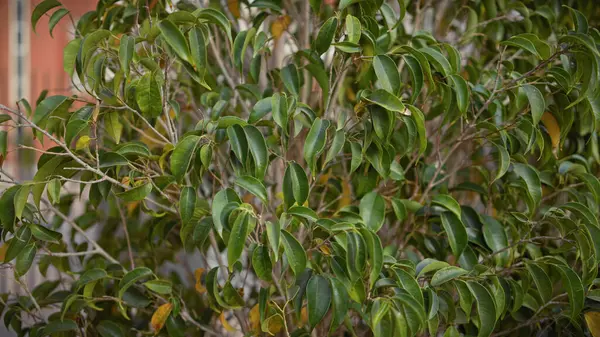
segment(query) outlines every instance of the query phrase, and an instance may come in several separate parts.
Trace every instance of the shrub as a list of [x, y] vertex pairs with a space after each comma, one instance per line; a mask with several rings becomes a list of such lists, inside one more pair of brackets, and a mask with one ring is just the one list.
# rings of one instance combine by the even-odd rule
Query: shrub
[[[246, 335], [333, 336], [481, 336], [598, 334], [600, 231], [598, 217], [600, 196], [598, 134], [600, 116], [598, 12], [591, 1], [524, 1], [350, 1], [213, 1], [199, 9], [194, 2], [103, 0], [74, 25], [75, 37], [64, 49], [64, 67], [80, 94], [71, 96], [41, 94], [34, 107], [23, 98], [16, 109], [2, 106], [1, 159], [7, 157], [7, 130], [26, 129], [49, 150], [38, 149], [37, 171], [31, 181], [15, 181], [3, 170], [5, 184], [0, 198], [4, 268], [13, 274], [24, 291], [1, 296], [5, 325], [22, 335], [138, 336], [147, 335], [191, 336], [232, 334], [237, 330]], [[44, 0], [32, 12], [33, 27], [44, 14], [50, 16], [50, 29], [69, 12], [56, 0]], [[45, 275], [51, 268], [61, 276], [28, 288], [23, 277], [32, 267]], [[74, 214], [74, 203], [86, 211]], [[16, 143], [20, 151], [33, 149]]]

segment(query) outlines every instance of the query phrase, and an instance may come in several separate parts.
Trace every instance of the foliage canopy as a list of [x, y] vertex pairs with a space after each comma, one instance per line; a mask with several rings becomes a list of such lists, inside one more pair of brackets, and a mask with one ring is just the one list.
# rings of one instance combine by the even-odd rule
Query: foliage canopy
[[[79, 94], [70, 96], [42, 93], [34, 104], [20, 100], [16, 109], [1, 106], [0, 163], [6, 158], [11, 131], [24, 128], [49, 147], [38, 156], [35, 176], [29, 181], [15, 181], [3, 170], [0, 212], [3, 267], [24, 287], [24, 293], [1, 294], [4, 324], [22, 336], [202, 336], [229, 334], [297, 336], [499, 336], [532, 334], [600, 336], [600, 281], [597, 277], [600, 254], [600, 197], [598, 133], [600, 126], [600, 32], [595, 28], [600, 16], [592, 1], [455, 1], [311, 0], [147, 1], [102, 0], [74, 24], [75, 37], [64, 49], [64, 66]], [[31, 20], [35, 30], [40, 17], [49, 16], [49, 30], [71, 13], [57, 0], [44, 0], [34, 9]], [[57, 270], [61, 276], [28, 289], [22, 277], [32, 270]], [[15, 144], [19, 152], [33, 149], [23, 144]], [[75, 203], [84, 208], [83, 214], [74, 213]]]

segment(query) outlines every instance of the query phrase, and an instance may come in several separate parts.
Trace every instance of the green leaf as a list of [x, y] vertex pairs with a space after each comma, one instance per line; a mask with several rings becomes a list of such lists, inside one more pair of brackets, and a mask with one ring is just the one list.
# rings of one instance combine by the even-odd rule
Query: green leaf
[[223, 227], [222, 215], [226, 206], [231, 203], [238, 204], [242, 203], [235, 191], [231, 188], [227, 188], [216, 193], [212, 201], [211, 209], [214, 227], [218, 234], [222, 237]]
[[94, 108], [90, 106], [86, 106], [78, 110], [72, 114], [68, 121], [67, 126], [65, 138], [65, 143], [69, 146], [74, 138], [89, 125], [89, 121], [93, 114]]
[[454, 255], [458, 258], [462, 253], [466, 247], [468, 243], [468, 237], [466, 228], [461, 219], [451, 212], [441, 212], [441, 218], [442, 224], [446, 233], [448, 237], [451, 248]]
[[421, 277], [421, 276], [431, 272], [436, 271], [445, 267], [449, 266], [449, 264], [443, 261], [439, 261], [435, 259], [427, 258], [418, 263], [417, 267], [416, 265], [416, 269], [417, 277]]
[[36, 253], [36, 248], [35, 243], [30, 243], [25, 246], [19, 254], [16, 259], [15, 268], [15, 272], [19, 275], [23, 275], [27, 273], [31, 266], [35, 257]]
[[241, 72], [242, 72], [247, 47], [254, 37], [256, 33], [256, 28], [253, 27], [248, 30], [242, 31], [239, 32], [234, 41], [233, 48], [233, 61], [236, 68]]
[[33, 236], [37, 239], [43, 241], [55, 243], [59, 243], [62, 238], [62, 233], [58, 232], [48, 229], [40, 225], [34, 224], [32, 223], [27, 225], [30, 229]]
[[314, 329], [319, 322], [323, 319], [330, 307], [332, 298], [332, 293], [329, 281], [324, 277], [320, 275], [313, 275], [309, 281], [307, 287], [307, 300], [308, 320], [312, 330]]
[[73, 286], [77, 289], [79, 289], [86, 285], [91, 283], [96, 282], [107, 277], [108, 277], [108, 273], [103, 269], [99, 268], [93, 268], [86, 271], [80, 277]]
[[360, 228], [360, 232], [365, 241], [368, 251], [370, 269], [369, 280], [369, 288], [371, 289], [379, 278], [381, 271], [383, 267], [383, 249], [381, 241], [379, 237], [376, 233], [365, 228]]
[[32, 27], [34, 32], [36, 31], [36, 26], [39, 19], [51, 9], [62, 5], [59, 1], [55, 0], [44, 0], [35, 7], [32, 13], [31, 20]]
[[363, 237], [359, 233], [353, 232], [347, 232], [346, 235], [346, 263], [350, 278], [351, 281], [354, 282], [359, 279], [362, 275], [366, 265], [366, 258], [367, 254], [366, 249], [366, 244]]
[[237, 216], [232, 227], [227, 246], [227, 252], [228, 264], [230, 272], [232, 272], [234, 265], [240, 257], [243, 251], [246, 242], [250, 220], [249, 221], [250, 215], [248, 212], [242, 211]]
[[396, 96], [385, 90], [381, 89], [377, 89], [365, 97], [363, 98], [371, 103], [378, 105], [388, 110], [396, 112], [405, 113], [405, 107], [401, 100]]
[[330, 92], [329, 83], [329, 76], [322, 65], [318, 64], [314, 64], [310, 63], [310, 64], [305, 65], [305, 69], [307, 69], [311, 75], [315, 78], [320, 87], [322, 91], [323, 101], [323, 105], [325, 105], [329, 98], [329, 90]]
[[543, 94], [534, 85], [526, 84], [520, 87], [525, 93], [528, 99], [530, 104], [533, 122], [534, 126], [538, 124], [545, 110], [545, 100]]
[[268, 166], [268, 156], [269, 156], [266, 143], [265, 138], [259, 130], [255, 127], [251, 125], [247, 125], [243, 127], [248, 143], [250, 152], [254, 160], [255, 166], [255, 177], [260, 180], [263, 180]]
[[489, 337], [495, 328], [496, 320], [496, 310], [493, 297], [487, 289], [479, 283], [473, 282], [468, 282], [467, 284], [477, 303], [477, 310], [479, 318], [479, 326], [478, 337]]
[[[498, 266], [505, 266], [508, 260], [509, 256], [508, 251], [505, 250], [508, 245], [508, 239], [504, 228], [500, 222], [493, 218], [489, 216], [485, 215], [481, 215], [480, 217], [483, 224], [482, 228], [484, 239], [488, 247], [495, 253], [494, 257]], [[501, 254], [497, 252], [502, 251]]]
[[188, 170], [194, 154], [197, 149], [202, 137], [194, 135], [190, 135], [179, 141], [175, 147], [171, 155], [170, 162], [170, 168], [177, 181], [182, 181], [183, 178]]
[[191, 59], [189, 46], [187, 40], [179, 29], [174, 23], [167, 19], [161, 21], [158, 25], [162, 35], [167, 43], [181, 59], [191, 64]]
[[196, 199], [197, 197], [195, 188], [187, 186], [182, 189], [180, 196], [179, 206], [179, 210], [183, 225], [184, 224], [188, 223], [193, 216], [196, 203]]
[[419, 155], [422, 155], [426, 151], [428, 142], [427, 141], [427, 137], [425, 125], [425, 118], [423, 112], [414, 106], [408, 104], [407, 106], [411, 113], [411, 116], [417, 128], [417, 132], [419, 137]]
[[104, 29], [98, 29], [89, 34], [85, 36], [84, 40], [83, 40], [81, 49], [79, 52], [80, 56], [78, 56], [78, 72], [81, 78], [85, 70], [84, 69], [88, 66], [88, 62], [93, 53], [101, 46], [102, 41], [108, 39], [111, 35], [111, 31]]
[[547, 273], [541, 267], [534, 263], [526, 263], [526, 267], [530, 274], [536, 286], [535, 288], [538, 292], [544, 304], [549, 302], [552, 297], [552, 282]]
[[248, 147], [248, 141], [246, 135], [242, 126], [238, 125], [233, 125], [227, 128], [227, 133], [229, 140], [230, 145], [232, 150], [240, 162], [245, 165], [247, 161]]
[[583, 180], [586, 185], [594, 197], [594, 199], [596, 203], [600, 203], [600, 180], [592, 174], [583, 172], [585, 173], [579, 173], [575, 175], [580, 179]]
[[147, 73], [141, 77], [136, 88], [136, 101], [142, 113], [148, 117], [155, 118], [161, 115], [163, 111], [161, 93], [159, 85], [155, 77], [154, 73]]
[[11, 239], [10, 244], [6, 251], [4, 258], [4, 262], [7, 263], [11, 261], [20, 254], [30, 241], [31, 237], [31, 230], [26, 226], [21, 226], [17, 231], [13, 238]]
[[510, 156], [507, 149], [502, 145], [495, 142], [492, 142], [496, 147], [498, 151], [499, 155], [499, 160], [498, 167], [495, 178], [492, 182], [494, 182], [501, 178], [505, 175], [508, 170], [510, 166]]
[[204, 8], [196, 10], [193, 14], [200, 20], [219, 25], [225, 32], [225, 34], [228, 40], [231, 46], [232, 40], [231, 27], [231, 23], [223, 13], [215, 9], [211, 8]]
[[331, 324], [331, 331], [335, 330], [344, 320], [350, 307], [349, 295], [343, 283], [338, 279], [334, 277], [329, 278], [331, 284], [332, 302], [332, 314], [333, 318]]
[[76, 322], [70, 319], [66, 319], [62, 320], [55, 320], [50, 322], [44, 327], [42, 331], [41, 336], [45, 336], [52, 335], [59, 333], [71, 331], [79, 331], [79, 328]]
[[433, 66], [445, 76], [449, 75], [453, 72], [450, 64], [446, 57], [437, 50], [430, 47], [426, 47], [419, 50], [431, 63]]
[[127, 35], [122, 35], [121, 37], [119, 51], [119, 59], [122, 71], [126, 78], [129, 77], [130, 69], [130, 65], [132, 60], [135, 49], [135, 38], [131, 36]]
[[363, 221], [367, 227], [376, 232], [382, 227], [385, 219], [385, 213], [386, 209], [385, 205], [385, 201], [382, 196], [377, 193], [376, 191], [372, 191], [363, 196], [360, 202], [359, 207], [360, 214]]
[[318, 216], [316, 212], [311, 209], [307, 207], [301, 206], [294, 206], [290, 208], [289, 208], [287, 213], [291, 215], [300, 217], [308, 220], [312, 222], [314, 222], [318, 220]]
[[397, 94], [399, 90], [401, 81], [397, 66], [395, 62], [387, 55], [378, 55], [373, 58], [373, 67], [377, 78], [382, 88], [392, 94]]
[[283, 189], [284, 200], [289, 207], [296, 203], [302, 206], [307, 199], [309, 192], [309, 184], [308, 179], [304, 170], [301, 166], [294, 162], [290, 162], [284, 174]]
[[313, 49], [317, 52], [317, 54], [321, 55], [326, 52], [329, 48], [332, 42], [336, 32], [338, 23], [338, 19], [334, 16], [326, 21], [321, 27], [319, 31], [316, 39], [313, 45]]
[[296, 96], [300, 94], [300, 82], [298, 70], [294, 64], [290, 63], [281, 70], [281, 77], [284, 85], [288, 91], [292, 94]]
[[424, 85], [424, 77], [423, 70], [420, 64], [418, 59], [411, 55], [403, 55], [403, 58], [410, 72], [412, 81], [411, 86], [412, 84], [412, 92], [410, 102], [414, 104], [420, 93]]
[[304, 158], [313, 175], [316, 173], [316, 163], [318, 157], [324, 149], [326, 141], [327, 135], [327, 130], [329, 126], [330, 122], [327, 120], [323, 120], [320, 118], [316, 118], [312, 125], [310, 130], [307, 135], [303, 150]]
[[4, 161], [7, 155], [8, 145], [8, 132], [4, 130], [0, 131], [0, 158], [1, 156], [0, 162]]
[[167, 295], [171, 293], [172, 291], [172, 286], [171, 282], [163, 280], [152, 280], [144, 283], [144, 286], [150, 290], [156, 293], [163, 295]]
[[128, 142], [130, 143], [125, 143], [121, 145], [116, 149], [115, 153], [119, 154], [125, 157], [142, 157], [147, 158], [151, 156], [151, 152], [145, 144], [137, 142]]
[[269, 255], [269, 251], [267, 247], [262, 245], [258, 245], [254, 250], [252, 257], [252, 266], [257, 276], [262, 280], [268, 282], [272, 282], [272, 263]]
[[31, 185], [23, 185], [18, 191], [15, 196], [14, 199], [14, 205], [15, 215], [17, 219], [21, 219], [22, 214], [27, 203], [28, 198], [31, 191], [32, 187]]
[[272, 250], [273, 250], [275, 263], [277, 262], [279, 257], [279, 252], [281, 233], [281, 227], [279, 221], [275, 219], [274, 221], [267, 221], [265, 224], [268, 240]]
[[375, 133], [380, 139], [387, 142], [392, 134], [395, 126], [395, 113], [389, 110], [382, 108], [379, 106], [372, 106], [370, 109], [372, 122]]
[[513, 166], [514, 171], [518, 176], [522, 178], [525, 183], [527, 187], [528, 202], [528, 206], [530, 214], [533, 215], [538, 204], [540, 203], [542, 195], [542, 190], [541, 181], [538, 172], [531, 166], [526, 164], [515, 163]]
[[72, 40], [64, 47], [63, 54], [63, 69], [72, 79], [75, 69], [75, 64], [80, 48], [82, 44], [82, 38], [77, 38]]
[[196, 247], [201, 248], [208, 237], [213, 226], [213, 217], [207, 217], [197, 221], [191, 221], [184, 225], [180, 232], [180, 236], [185, 250], [188, 251], [192, 251]]
[[119, 120], [119, 113], [116, 111], [112, 111], [106, 115], [105, 120], [104, 118], [105, 123], [105, 127], [110, 136], [114, 139], [116, 144], [119, 144], [121, 137], [123, 126]]
[[285, 255], [290, 266], [293, 272], [296, 276], [300, 275], [306, 267], [307, 261], [307, 257], [306, 252], [302, 246], [294, 236], [285, 230], [281, 230], [281, 234], [282, 242], [284, 249]]
[[431, 286], [438, 286], [444, 283], [464, 275], [468, 274], [468, 271], [458, 267], [454, 266], [450, 266], [442, 268], [436, 271], [431, 280]]
[[322, 165], [323, 169], [327, 164], [328, 163], [335, 158], [342, 149], [345, 143], [346, 138], [345, 135], [345, 131], [340, 129], [341, 130], [337, 130], [335, 134], [332, 142], [325, 159]]
[[47, 97], [36, 107], [32, 121], [39, 126], [43, 126], [48, 117], [66, 111], [73, 101], [67, 97], [60, 95]]
[[469, 92], [467, 84], [465, 80], [461, 76], [454, 74], [448, 76], [453, 84], [453, 88], [455, 92], [459, 111], [464, 115], [468, 109], [470, 96], [469, 97]]
[[579, 33], [586, 34], [588, 33], [588, 22], [586, 16], [581, 12], [575, 9], [565, 5], [562, 6], [568, 8], [571, 12], [571, 13], [574, 18], [575, 31]]
[[198, 73], [201, 85], [210, 90], [210, 87], [206, 84], [205, 79], [205, 75], [207, 71], [208, 64], [207, 57], [207, 53], [206, 38], [204, 34], [200, 28], [196, 27], [192, 27], [188, 33], [189, 37], [190, 48], [192, 61], [193, 65]]
[[281, 127], [285, 135], [289, 134], [288, 133], [288, 113], [287, 100], [286, 96], [278, 93], [274, 93], [271, 99], [271, 103], [272, 115], [275, 123]]
[[102, 320], [96, 327], [96, 329], [101, 337], [123, 337], [125, 336], [120, 325], [114, 322], [106, 320]]
[[360, 39], [362, 31], [360, 20], [356, 17], [349, 14], [346, 17], [345, 26], [347, 41], [353, 43], [358, 43]]
[[149, 268], [143, 267], [138, 267], [125, 274], [119, 283], [118, 298], [121, 299], [126, 291], [138, 281], [144, 278], [147, 278], [153, 275], [153, 272]]
[[432, 204], [436, 204], [441, 206], [452, 212], [459, 220], [461, 216], [461, 209], [460, 205], [452, 196], [445, 194], [438, 194], [437, 196], [436, 194], [432, 200]]
[[152, 191], [153, 187], [152, 183], [148, 182], [136, 187], [130, 189], [121, 193], [115, 194], [120, 198], [127, 202], [144, 200]]
[[263, 184], [257, 179], [251, 176], [242, 176], [236, 179], [235, 184], [246, 190], [251, 193], [257, 197], [266, 205], [268, 204], [268, 199], [267, 192]]
[[71, 12], [70, 11], [64, 8], [60, 8], [53, 13], [49, 20], [49, 32], [51, 37], [53, 37], [53, 31], [55, 27], [65, 15], [66, 15]]
[[563, 265], [556, 264], [552, 266], [559, 270], [561, 277], [563, 285], [566, 289], [569, 299], [570, 306], [569, 307], [570, 315], [571, 319], [575, 321], [580, 314], [584, 307], [585, 297], [584, 288], [581, 279], [577, 273], [571, 268]]

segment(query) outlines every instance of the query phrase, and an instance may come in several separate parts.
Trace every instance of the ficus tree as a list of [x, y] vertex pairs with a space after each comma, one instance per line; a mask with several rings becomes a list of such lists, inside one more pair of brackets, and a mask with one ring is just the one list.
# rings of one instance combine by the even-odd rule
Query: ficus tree
[[[79, 94], [67, 96], [42, 93], [34, 103], [25, 99], [1, 106], [0, 163], [9, 149], [38, 152], [33, 179], [20, 182], [3, 169], [0, 208], [2, 269], [23, 291], [0, 295], [4, 324], [20, 336], [286, 336], [435, 336], [600, 335], [600, 281], [597, 277], [600, 248], [599, 202], [600, 52], [599, 12], [593, 1], [525, 1], [243, 0], [239, 1], [101, 0], [95, 9], [73, 22], [74, 39], [64, 48], [64, 68]], [[44, 0], [32, 12], [33, 29], [41, 17], [48, 16], [50, 30], [70, 12], [56, 0]], [[8, 143], [9, 135], [19, 129], [30, 132], [40, 147]], [[22, 277], [36, 268], [43, 275], [54, 269], [59, 276], [31, 285]]]

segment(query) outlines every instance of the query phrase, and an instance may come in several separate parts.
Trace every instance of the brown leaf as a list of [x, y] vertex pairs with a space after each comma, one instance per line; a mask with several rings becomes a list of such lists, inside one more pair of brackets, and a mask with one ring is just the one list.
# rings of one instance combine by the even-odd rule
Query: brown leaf
[[203, 268], [197, 268], [194, 273], [196, 282], [195, 284], [195, 288], [198, 293], [201, 294], [205, 293], [207, 290], [205, 286], [201, 282], [203, 274], [205, 273], [205, 269]]

